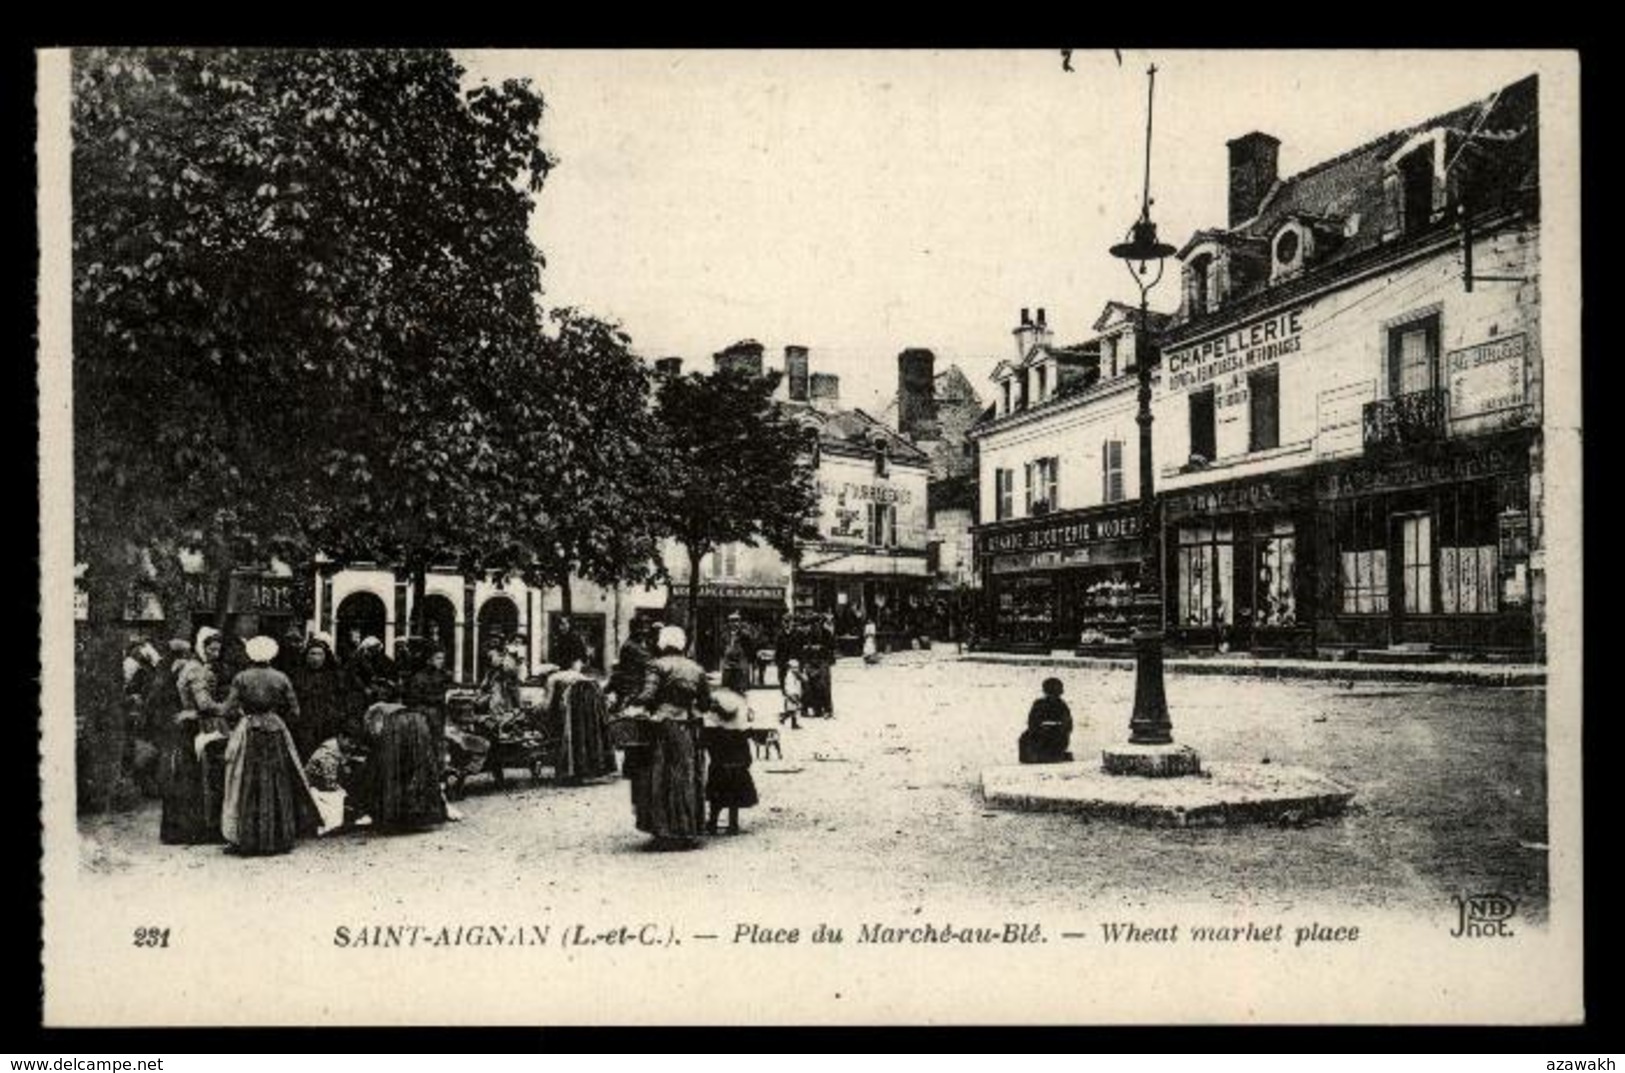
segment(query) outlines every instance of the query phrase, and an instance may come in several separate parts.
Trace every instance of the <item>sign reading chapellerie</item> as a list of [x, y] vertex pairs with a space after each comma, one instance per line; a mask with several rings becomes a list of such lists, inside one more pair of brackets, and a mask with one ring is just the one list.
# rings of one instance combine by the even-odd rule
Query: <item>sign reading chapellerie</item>
[[1170, 351], [1165, 358], [1169, 391], [1183, 391], [1198, 387], [1227, 374], [1249, 371], [1276, 362], [1280, 357], [1302, 350], [1302, 307], [1235, 329], [1186, 348]]

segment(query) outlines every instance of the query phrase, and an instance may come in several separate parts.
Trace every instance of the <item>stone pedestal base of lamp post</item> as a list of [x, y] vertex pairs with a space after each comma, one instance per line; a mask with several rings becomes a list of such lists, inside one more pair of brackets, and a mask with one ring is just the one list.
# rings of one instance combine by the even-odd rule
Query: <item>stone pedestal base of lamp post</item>
[[1102, 750], [1102, 767], [1107, 774], [1116, 775], [1166, 778], [1198, 775], [1202, 772], [1199, 754], [1191, 746], [1175, 744], [1142, 745], [1127, 743]]

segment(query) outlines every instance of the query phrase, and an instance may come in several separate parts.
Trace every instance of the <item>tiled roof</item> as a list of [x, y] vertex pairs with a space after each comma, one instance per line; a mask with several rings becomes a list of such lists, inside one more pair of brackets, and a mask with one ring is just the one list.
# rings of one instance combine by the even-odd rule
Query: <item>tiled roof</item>
[[893, 460], [929, 465], [929, 456], [896, 431], [861, 409], [850, 409], [822, 412], [808, 405], [797, 403], [784, 405], [793, 409], [801, 420], [816, 422], [821, 444], [872, 451], [877, 438], [885, 440], [888, 446], [888, 453]]
[[[1255, 216], [1232, 230], [1199, 230], [1179, 253], [1183, 258], [1195, 243], [1209, 239], [1269, 242], [1281, 225], [1294, 217], [1321, 226], [1332, 240], [1324, 253], [1317, 255], [1306, 276], [1320, 278], [1335, 265], [1356, 260], [1383, 243], [1383, 234], [1394, 227], [1384, 186], [1385, 164], [1416, 135], [1440, 129], [1445, 130], [1447, 168], [1471, 171], [1477, 211], [1510, 201], [1538, 187], [1538, 113], [1536, 76], [1529, 76], [1486, 98], [1382, 136], [1279, 181], [1269, 190]], [[1202, 320], [1216, 322], [1232, 318], [1231, 302]], [[1447, 178], [1453, 187], [1463, 176], [1455, 173]]]

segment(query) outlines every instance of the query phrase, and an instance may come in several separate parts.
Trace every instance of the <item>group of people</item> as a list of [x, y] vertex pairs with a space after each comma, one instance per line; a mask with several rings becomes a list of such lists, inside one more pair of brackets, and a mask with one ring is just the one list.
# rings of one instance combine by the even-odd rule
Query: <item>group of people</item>
[[635, 827], [652, 836], [652, 847], [660, 851], [697, 847], [701, 833], [719, 834], [724, 812], [729, 834], [739, 833], [739, 811], [757, 805], [760, 799], [750, 771], [754, 739], [762, 737], [744, 690], [729, 687], [739, 683], [724, 670], [723, 685], [713, 690], [703, 666], [687, 656], [687, 635], [681, 628], [656, 622], [633, 630], [611, 675], [607, 697], [615, 741], [624, 752], [623, 773], [630, 784]]
[[444, 696], [451, 683], [441, 651], [413, 654], [402, 648], [392, 661], [376, 638], [363, 638], [341, 668], [327, 635], [282, 641], [261, 634], [241, 640], [242, 667], [224, 660], [227, 639], [214, 627], [202, 627], [193, 641], [171, 640], [161, 656], [150, 642], [134, 647], [135, 672], [126, 667], [126, 692], [135, 732], [131, 754], [140, 779], [162, 798], [161, 841], [172, 844], [226, 843], [228, 851], [248, 856], [288, 852], [297, 840], [353, 823], [386, 827], [430, 825], [451, 818], [441, 790]]

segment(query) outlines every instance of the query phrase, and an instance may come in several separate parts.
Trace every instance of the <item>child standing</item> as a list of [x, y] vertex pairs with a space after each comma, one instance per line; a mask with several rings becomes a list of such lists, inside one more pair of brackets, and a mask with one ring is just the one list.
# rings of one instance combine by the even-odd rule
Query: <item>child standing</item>
[[730, 690], [718, 689], [713, 691], [711, 705], [704, 714], [701, 740], [707, 754], [708, 764], [705, 792], [710, 811], [706, 827], [708, 833], [717, 834], [721, 812], [726, 809], [729, 815], [727, 831], [730, 835], [739, 833], [738, 809], [756, 806], [759, 799], [750, 771], [752, 750], [749, 725], [754, 719], [746, 698]]
[[784, 708], [779, 719], [781, 725], [788, 719], [792, 729], [800, 729], [799, 718], [803, 710], [803, 700], [805, 681], [799, 660], [792, 658], [787, 662], [781, 687], [784, 697]]

